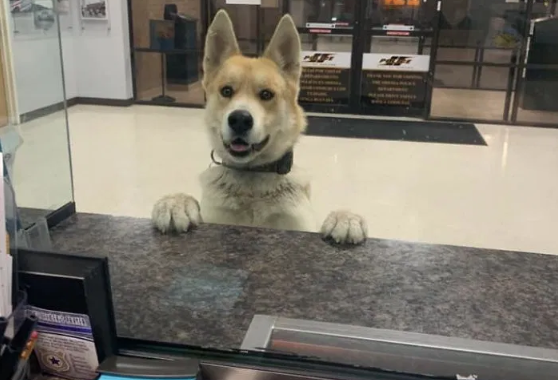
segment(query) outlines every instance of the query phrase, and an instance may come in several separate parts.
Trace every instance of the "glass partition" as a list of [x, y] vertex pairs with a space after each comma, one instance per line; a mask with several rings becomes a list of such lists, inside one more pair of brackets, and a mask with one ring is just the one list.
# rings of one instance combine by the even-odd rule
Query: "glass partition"
[[[90, 214], [82, 214], [53, 230], [53, 246], [60, 251], [106, 254], [109, 258], [119, 338], [126, 349], [143, 349], [156, 342], [203, 352], [230, 351], [249, 357], [286, 357], [290, 360], [313, 360], [345, 365], [380, 366], [387, 370], [431, 374], [429, 364], [443, 362], [444, 377], [469, 378], [467, 363], [484, 368], [489, 375], [516, 376], [537, 368], [551, 380], [558, 361], [558, 256], [558, 240], [556, 236], [558, 141], [556, 129], [524, 128], [516, 124], [555, 126], [557, 86], [556, 17], [550, 17], [548, 4], [533, 1], [429, 0], [424, 1], [272, 0], [253, 1], [131, 0], [130, 19], [136, 106], [71, 115], [80, 120], [95, 118], [115, 129], [90, 136], [94, 145], [77, 136], [82, 177], [94, 171], [87, 193]], [[257, 314], [271, 316], [275, 324], [262, 333], [262, 344], [243, 345]], [[306, 323], [333, 324], [333, 331], [312, 330]], [[40, 131], [38, 140], [23, 135], [24, 144], [46, 144]], [[102, 168], [95, 166], [97, 153], [111, 158]], [[284, 318], [305, 323], [279, 327]], [[41, 126], [50, 125], [48, 117], [31, 120]], [[51, 165], [49, 156], [40, 156], [43, 166]], [[494, 365], [506, 366], [506, 371], [494, 371]], [[511, 125], [491, 125], [490, 120]]]
[[20, 217], [23, 227], [29, 226], [65, 206], [74, 202], [68, 134], [68, 128], [61, 47], [61, 37], [60, 24], [66, 22], [65, 9], [55, 8], [53, 0], [42, 1], [5, 1], [3, 27], [8, 34], [3, 44], [9, 76], [8, 80], [13, 106], [13, 111], [0, 136], [8, 170], [16, 194]]

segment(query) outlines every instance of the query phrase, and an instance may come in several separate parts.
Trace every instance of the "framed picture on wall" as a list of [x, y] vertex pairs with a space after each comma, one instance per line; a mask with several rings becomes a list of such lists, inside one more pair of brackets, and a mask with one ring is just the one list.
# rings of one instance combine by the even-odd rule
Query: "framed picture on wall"
[[110, 19], [109, 18], [107, 3], [107, 0], [80, 0], [81, 6], [80, 16], [82, 20], [99, 20], [101, 21]]

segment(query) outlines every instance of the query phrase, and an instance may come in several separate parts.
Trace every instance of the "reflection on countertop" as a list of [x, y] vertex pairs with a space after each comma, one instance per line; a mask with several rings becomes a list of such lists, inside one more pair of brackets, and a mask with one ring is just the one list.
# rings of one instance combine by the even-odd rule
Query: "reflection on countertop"
[[362, 246], [350, 248], [332, 247], [314, 234], [206, 224], [186, 235], [162, 235], [153, 229], [148, 219], [78, 213], [52, 230], [53, 247], [59, 251], [108, 255], [119, 336], [156, 341], [220, 348], [238, 348], [254, 315], [260, 314], [466, 338], [558, 349], [558, 256], [370, 239]]

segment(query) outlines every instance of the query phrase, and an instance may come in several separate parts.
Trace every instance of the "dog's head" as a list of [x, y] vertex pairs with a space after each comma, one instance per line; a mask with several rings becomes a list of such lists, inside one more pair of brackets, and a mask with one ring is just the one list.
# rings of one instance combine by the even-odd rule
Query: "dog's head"
[[208, 127], [213, 148], [224, 161], [240, 166], [257, 166], [278, 160], [291, 149], [306, 126], [305, 116], [297, 101], [299, 89], [301, 43], [296, 27], [291, 17], [287, 15], [281, 19], [263, 56], [258, 58], [250, 58], [242, 55], [239, 48], [230, 18], [225, 11], [220, 10], [208, 30], [203, 65], [204, 73], [203, 84], [207, 99], [205, 120]]

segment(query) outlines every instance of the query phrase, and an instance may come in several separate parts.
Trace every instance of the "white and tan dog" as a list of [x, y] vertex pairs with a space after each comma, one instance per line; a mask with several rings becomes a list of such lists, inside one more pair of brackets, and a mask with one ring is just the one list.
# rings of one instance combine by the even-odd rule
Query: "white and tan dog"
[[[306, 231], [317, 231], [310, 200], [310, 186], [307, 180], [291, 171], [293, 147], [306, 128], [306, 118], [297, 101], [299, 89], [301, 42], [292, 17], [287, 15], [282, 18], [263, 56], [259, 58], [248, 58], [241, 54], [230, 19], [225, 11], [219, 11], [208, 31], [205, 48], [203, 84], [207, 99], [205, 121], [214, 152], [223, 161], [203, 172], [201, 179], [203, 192], [200, 206], [194, 198], [185, 194], [167, 195], [155, 204], [152, 214], [153, 223], [163, 233], [171, 231], [184, 232], [202, 222]], [[321, 229], [323, 236], [339, 243], [357, 244], [366, 240], [367, 228], [362, 216], [338, 210], [327, 217]]]

